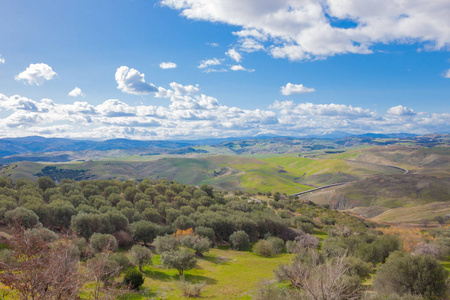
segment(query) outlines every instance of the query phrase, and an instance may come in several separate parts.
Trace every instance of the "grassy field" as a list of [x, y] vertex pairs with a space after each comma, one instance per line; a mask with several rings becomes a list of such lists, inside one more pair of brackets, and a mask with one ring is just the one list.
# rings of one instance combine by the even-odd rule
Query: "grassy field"
[[[190, 282], [195, 283], [203, 282], [207, 284], [202, 293], [202, 298], [213, 299], [250, 299], [249, 295], [257, 288], [257, 284], [261, 280], [274, 278], [273, 271], [279, 264], [288, 262], [291, 256], [287, 254], [283, 254], [275, 257], [269, 258], [262, 257], [253, 253], [230, 250], [211, 249], [209, 253], [205, 254], [204, 258], [198, 260], [198, 267], [194, 270], [185, 271], [185, 279]], [[154, 256], [154, 266], [144, 267], [145, 282], [141, 290], [149, 289], [150, 297], [160, 297], [163, 299], [178, 299], [183, 298], [175, 283], [179, 278], [178, 271], [165, 269], [160, 266], [159, 256]], [[138, 297], [135, 296], [131, 299], [146, 299], [144, 296]]]
[[374, 221], [379, 222], [390, 222], [394, 221], [400, 223], [412, 223], [419, 224], [425, 220], [433, 220], [439, 216], [443, 216], [450, 213], [450, 202], [434, 202], [423, 205], [418, 205], [410, 207], [406, 207], [391, 209], [384, 212], [380, 214], [373, 218]]

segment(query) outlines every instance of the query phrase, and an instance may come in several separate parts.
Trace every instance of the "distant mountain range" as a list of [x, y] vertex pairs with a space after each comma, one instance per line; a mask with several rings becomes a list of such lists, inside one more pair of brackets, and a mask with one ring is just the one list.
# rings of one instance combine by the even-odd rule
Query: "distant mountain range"
[[[61, 138], [46, 138], [38, 136], [29, 136], [31, 137], [11, 138], [6, 138], [0, 139], [0, 157], [29, 153], [43, 153], [61, 151], [74, 151], [93, 150], [102, 151], [122, 149], [149, 148], [161, 148], [172, 149], [202, 145], [216, 145], [226, 142], [244, 140], [264, 140], [276, 138], [281, 138], [277, 136], [238, 137], [230, 138], [205, 139], [193, 140], [157, 140], [147, 141], [124, 139], [114, 139], [102, 141], [81, 140], [77, 140]], [[359, 135], [353, 135], [343, 132], [334, 132], [321, 135], [308, 136], [295, 138], [293, 137], [281, 137], [288, 139], [326, 139], [333, 140], [351, 137], [366, 138], [411, 138], [418, 135], [404, 133], [392, 134], [378, 134], [370, 133]]]

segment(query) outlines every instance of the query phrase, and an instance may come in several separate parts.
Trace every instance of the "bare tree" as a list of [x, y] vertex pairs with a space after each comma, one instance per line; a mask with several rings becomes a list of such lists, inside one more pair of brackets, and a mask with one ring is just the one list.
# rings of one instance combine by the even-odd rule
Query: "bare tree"
[[348, 275], [349, 266], [346, 261], [346, 254], [344, 254], [329, 260], [325, 260], [317, 251], [308, 251], [304, 253], [302, 258], [294, 261], [289, 265], [280, 266], [276, 273], [277, 278], [282, 280], [287, 279], [291, 281], [292, 285], [300, 290], [302, 299], [313, 300], [330, 300], [353, 299], [358, 299], [360, 292], [358, 283], [353, 282]]
[[79, 291], [85, 283], [86, 279], [80, 269], [78, 256], [73, 245], [71, 236], [65, 236], [55, 242], [40, 238], [38, 234], [34, 234], [29, 230], [18, 230], [9, 241], [11, 249], [4, 252], [0, 261], [0, 268], [4, 271], [0, 273], [0, 282], [7, 286], [12, 290], [16, 292], [16, 295], [10, 295], [19, 299], [31, 299], [35, 300], [46, 299], [76, 299]]
[[120, 274], [121, 266], [111, 258], [111, 252], [106, 250], [98, 254], [87, 262], [87, 272], [90, 279], [93, 284], [92, 289], [89, 294], [90, 299], [94, 299], [96, 300], [103, 299], [107, 300], [117, 299], [118, 296], [123, 294], [130, 289], [127, 287], [121, 285], [113, 280], [116, 277]]

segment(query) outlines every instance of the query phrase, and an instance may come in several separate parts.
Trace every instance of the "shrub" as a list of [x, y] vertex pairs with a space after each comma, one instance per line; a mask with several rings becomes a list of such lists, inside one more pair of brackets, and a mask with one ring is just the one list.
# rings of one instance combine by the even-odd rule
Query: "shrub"
[[127, 256], [122, 253], [116, 253], [110, 256], [110, 260], [111, 260], [117, 263], [120, 268], [120, 272], [122, 272], [128, 268], [130, 264], [130, 262]]
[[201, 283], [193, 284], [185, 280], [184, 276], [180, 276], [180, 280], [176, 283], [176, 285], [180, 290], [183, 296], [188, 297], [200, 297], [201, 292], [203, 288], [204, 288], [206, 284], [205, 283]]
[[18, 207], [13, 210], [5, 213], [5, 218], [6, 222], [10, 225], [22, 226], [26, 228], [31, 228], [37, 225], [39, 221], [39, 219], [38, 215], [34, 212], [26, 208], [22, 207]]
[[183, 236], [180, 241], [182, 245], [183, 245], [194, 250], [196, 255], [202, 257], [204, 252], [208, 252], [211, 246], [211, 241], [207, 238], [202, 237], [198, 236], [193, 236], [187, 235], [189, 236]]
[[40, 240], [40, 241], [51, 242], [55, 241], [58, 237], [57, 236], [54, 232], [44, 227], [39, 227], [41, 228], [35, 228], [28, 230], [25, 232], [25, 236], [28, 236], [32, 238], [37, 241]]
[[434, 244], [421, 243], [417, 245], [416, 246], [413, 253], [415, 255], [420, 255], [418, 254], [425, 255], [430, 255], [437, 259], [440, 257], [440, 250], [438, 246]]
[[309, 223], [299, 223], [297, 226], [297, 228], [301, 230], [306, 233], [311, 234], [314, 232], [314, 228], [313, 224]]
[[271, 243], [273, 248], [274, 254], [281, 254], [285, 249], [285, 245], [283, 240], [277, 237], [270, 237], [266, 239], [268, 240], [267, 241]]
[[266, 240], [259, 240], [253, 247], [253, 252], [257, 253], [257, 254], [268, 257], [272, 256], [276, 254], [272, 243], [270, 241]]
[[431, 299], [444, 297], [446, 293], [446, 280], [448, 276], [448, 272], [444, 268], [436, 259], [428, 255], [412, 255], [407, 252], [394, 252], [387, 260], [385, 264], [381, 265], [378, 269], [374, 283], [375, 289], [383, 293], [396, 293], [400, 295], [409, 294], [418, 294]]
[[242, 251], [248, 249], [250, 243], [248, 234], [243, 231], [235, 231], [229, 238], [229, 239], [233, 249]]
[[194, 255], [191, 251], [187, 250], [183, 250], [181, 251], [171, 251], [163, 252], [161, 256], [161, 263], [164, 267], [169, 268], [177, 269], [180, 275], [183, 275], [183, 271], [191, 269], [196, 265], [196, 260]]
[[137, 265], [140, 271], [143, 272], [142, 268], [143, 266], [152, 264], [152, 255], [151, 251], [147, 248], [140, 245], [135, 245], [131, 248], [130, 252], [130, 256], [133, 263]]
[[101, 252], [107, 250], [115, 252], [118, 248], [118, 244], [116, 240], [112, 235], [108, 234], [94, 233], [91, 237], [90, 241], [90, 245], [92, 249], [96, 252]]
[[126, 232], [127, 231], [120, 230], [120, 231], [113, 233], [113, 235], [116, 239], [118, 243], [119, 247], [130, 247], [133, 243], [133, 239], [130, 233]]
[[130, 286], [133, 289], [137, 290], [143, 284], [145, 279], [144, 278], [141, 272], [138, 271], [134, 269], [128, 269], [124, 276], [124, 282], [125, 284]]
[[166, 235], [162, 236], [157, 236], [153, 243], [155, 247], [155, 249], [158, 254], [162, 254], [164, 252], [168, 251], [177, 250], [179, 245], [179, 241], [175, 236], [171, 235]]
[[306, 233], [302, 233], [296, 237], [294, 241], [288, 241], [286, 242], [286, 246], [287, 252], [292, 253], [298, 253], [304, 250], [305, 249], [314, 249], [318, 248], [319, 244], [319, 239], [316, 237], [312, 235]]
[[195, 234], [200, 236], [208, 238], [211, 242], [211, 244], [214, 248], [215, 244], [215, 233], [213, 229], [201, 226], [195, 228]]

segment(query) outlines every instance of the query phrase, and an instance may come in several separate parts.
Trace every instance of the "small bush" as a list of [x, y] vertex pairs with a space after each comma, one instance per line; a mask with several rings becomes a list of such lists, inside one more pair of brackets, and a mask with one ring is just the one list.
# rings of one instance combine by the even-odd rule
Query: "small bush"
[[301, 234], [296, 237], [294, 241], [288, 241], [286, 242], [286, 246], [287, 252], [292, 253], [299, 253], [304, 250], [307, 249], [317, 249], [319, 245], [319, 239], [316, 237], [312, 235], [302, 232]]
[[204, 283], [193, 284], [186, 281], [184, 277], [185, 276], [180, 276], [180, 281], [176, 282], [176, 286], [179, 288], [182, 293], [183, 297], [200, 297], [202, 289], [207, 285]]
[[306, 233], [311, 234], [313, 233], [314, 229], [314, 228], [313, 224], [309, 223], [299, 223], [297, 226], [297, 228], [301, 230]]
[[213, 248], [215, 245], [215, 233], [213, 229], [206, 227], [200, 226], [195, 228], [195, 234], [200, 236], [208, 238], [211, 242]]
[[132, 288], [137, 290], [143, 284], [145, 279], [144, 278], [142, 274], [142, 273], [135, 269], [130, 269], [125, 273], [124, 278], [124, 283]]
[[279, 254], [283, 253], [285, 249], [285, 245], [283, 240], [277, 237], [271, 237], [267, 238], [267, 241], [271, 243], [273, 247], [274, 254]]
[[208, 252], [211, 246], [211, 243], [209, 239], [204, 237], [187, 235], [188, 236], [182, 236], [180, 239], [181, 244], [186, 247], [190, 248], [194, 250], [196, 255], [202, 257], [204, 252]]
[[401, 296], [407, 294], [419, 294], [426, 298], [434, 299], [444, 297], [447, 289], [446, 282], [448, 277], [448, 273], [440, 263], [434, 257], [427, 255], [412, 255], [407, 252], [395, 252], [388, 257], [386, 262], [378, 268], [374, 284], [375, 289], [382, 293], [396, 293]]
[[250, 243], [248, 234], [243, 231], [237, 231], [230, 235], [229, 240], [231, 244], [233, 249], [243, 251], [241, 250], [245, 250], [249, 247]]
[[122, 272], [127, 269], [130, 265], [130, 261], [129, 261], [128, 257], [121, 253], [116, 253], [113, 255], [111, 255], [110, 260], [111, 260], [117, 263], [120, 268], [120, 272]]
[[118, 250], [118, 244], [113, 235], [107, 234], [94, 233], [91, 237], [90, 241], [90, 245], [93, 250], [98, 253], [107, 250], [115, 252]]
[[127, 248], [131, 246], [133, 243], [133, 238], [130, 233], [122, 230], [114, 233], [113, 234], [113, 235], [116, 239], [118, 243], [119, 247], [123, 247]]
[[276, 253], [274, 249], [273, 245], [270, 241], [266, 240], [259, 240], [253, 247], [253, 252], [254, 252], [260, 255], [268, 257], [275, 255]]
[[22, 226], [26, 228], [31, 228], [37, 225], [39, 221], [39, 218], [37, 214], [31, 210], [28, 209], [23, 207], [18, 207], [13, 210], [5, 213], [5, 219], [8, 224], [12, 226]]

